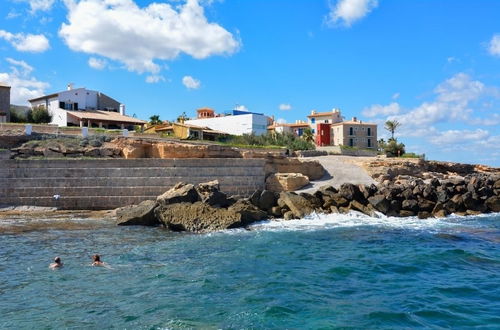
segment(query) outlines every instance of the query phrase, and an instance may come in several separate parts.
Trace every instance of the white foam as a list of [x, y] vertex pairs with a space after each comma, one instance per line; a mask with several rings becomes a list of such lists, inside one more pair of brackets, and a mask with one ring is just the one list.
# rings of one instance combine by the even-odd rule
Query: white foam
[[420, 230], [437, 230], [456, 227], [478, 227], [477, 218], [496, 216], [500, 215], [500, 213], [475, 216], [463, 216], [451, 215], [448, 217], [439, 219], [435, 218], [420, 219], [417, 217], [388, 217], [378, 213], [376, 217], [370, 217], [358, 212], [352, 211], [347, 214], [312, 214], [302, 219], [292, 220], [285, 220], [281, 219], [261, 222], [254, 224], [250, 227], [253, 230], [314, 230], [332, 228], [370, 226], [397, 229]]

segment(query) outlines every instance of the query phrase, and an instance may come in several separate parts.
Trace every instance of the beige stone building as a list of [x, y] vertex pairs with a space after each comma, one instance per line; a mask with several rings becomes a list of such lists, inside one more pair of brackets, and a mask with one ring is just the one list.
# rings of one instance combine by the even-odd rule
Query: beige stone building
[[0, 84], [0, 122], [9, 122], [10, 120], [10, 97], [11, 87], [5, 84], [1, 83]]
[[341, 145], [362, 148], [370, 148], [377, 149], [377, 124], [364, 122], [359, 120], [355, 117], [348, 121], [343, 121], [338, 123], [332, 124], [331, 129], [332, 133], [331, 138], [331, 145]]

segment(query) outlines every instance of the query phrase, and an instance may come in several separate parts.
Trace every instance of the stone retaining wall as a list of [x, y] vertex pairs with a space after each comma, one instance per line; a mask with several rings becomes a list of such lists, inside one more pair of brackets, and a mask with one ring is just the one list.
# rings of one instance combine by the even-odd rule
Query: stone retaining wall
[[[255, 190], [264, 188], [265, 176], [264, 166], [266, 161], [262, 159], [96, 159], [90, 160], [72, 159], [55, 159], [51, 160], [0, 160], [0, 206], [14, 206], [27, 205], [53, 207], [64, 209], [109, 209], [137, 203], [153, 198], [169, 189], [178, 182], [198, 183], [218, 179], [222, 190], [228, 194], [251, 195]], [[55, 199], [53, 195], [60, 195], [59, 199]]]

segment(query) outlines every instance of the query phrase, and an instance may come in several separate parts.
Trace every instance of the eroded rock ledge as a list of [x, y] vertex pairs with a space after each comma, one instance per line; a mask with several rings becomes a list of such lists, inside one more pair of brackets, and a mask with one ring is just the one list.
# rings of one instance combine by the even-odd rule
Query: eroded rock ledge
[[313, 194], [305, 193], [257, 191], [249, 198], [242, 198], [238, 196], [228, 196], [219, 190], [218, 181], [209, 182], [196, 185], [180, 183], [160, 196], [154, 201], [145, 201], [138, 205], [117, 209], [118, 225], [128, 225], [163, 226], [173, 231], [207, 232], [247, 226], [251, 223], [265, 219], [282, 218], [286, 220], [301, 218], [314, 212], [321, 213], [346, 213], [352, 210], [373, 216], [379, 212], [386, 215], [400, 217], [416, 216], [420, 218], [437, 217], [444, 217], [452, 213], [463, 215], [472, 215], [491, 212], [500, 212], [500, 175], [494, 174], [472, 174], [461, 177], [440, 180], [436, 178], [425, 180], [412, 178], [408, 179], [386, 180], [380, 186], [372, 185], [368, 186], [362, 185], [344, 184], [338, 189], [327, 186], [321, 188]]

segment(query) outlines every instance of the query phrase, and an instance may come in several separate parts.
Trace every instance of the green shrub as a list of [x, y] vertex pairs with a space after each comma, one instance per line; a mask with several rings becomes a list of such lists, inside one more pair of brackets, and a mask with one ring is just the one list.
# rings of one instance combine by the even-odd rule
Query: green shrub
[[49, 114], [48, 110], [43, 107], [33, 108], [29, 113], [28, 111], [28, 119], [32, 119], [28, 122], [37, 123], [50, 123], [52, 118], [53, 117]]
[[385, 154], [389, 157], [396, 157], [403, 156], [405, 153], [405, 145], [402, 143], [398, 143], [396, 139], [392, 139], [387, 143], [385, 144], [384, 149]]
[[227, 144], [237, 146], [260, 147], [283, 147], [292, 150], [314, 150], [315, 148], [313, 143], [289, 133], [269, 133], [264, 135], [246, 134], [239, 136], [228, 136], [219, 138], [218, 141]]

